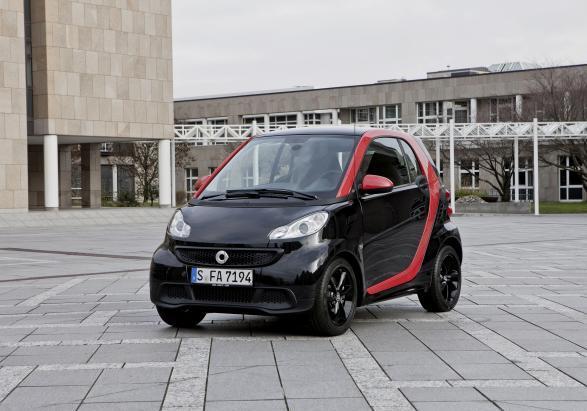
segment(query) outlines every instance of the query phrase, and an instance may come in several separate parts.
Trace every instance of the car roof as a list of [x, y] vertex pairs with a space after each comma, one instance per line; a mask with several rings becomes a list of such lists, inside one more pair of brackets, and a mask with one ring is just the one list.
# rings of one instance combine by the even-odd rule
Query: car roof
[[284, 136], [291, 135], [336, 135], [361, 136], [370, 128], [355, 126], [330, 126], [326, 127], [304, 127], [281, 130], [274, 131], [257, 136], [260, 137]]

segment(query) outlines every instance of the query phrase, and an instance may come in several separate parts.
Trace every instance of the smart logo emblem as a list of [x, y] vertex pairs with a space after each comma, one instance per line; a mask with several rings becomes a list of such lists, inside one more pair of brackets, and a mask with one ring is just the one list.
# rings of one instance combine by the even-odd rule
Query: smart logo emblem
[[216, 262], [219, 264], [225, 264], [227, 261], [229, 257], [227, 253], [223, 250], [221, 250], [217, 252], [215, 256]]

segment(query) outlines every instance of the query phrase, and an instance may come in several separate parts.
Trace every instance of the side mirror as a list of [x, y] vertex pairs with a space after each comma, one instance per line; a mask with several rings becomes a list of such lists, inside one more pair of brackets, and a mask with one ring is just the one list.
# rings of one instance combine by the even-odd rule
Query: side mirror
[[196, 192], [209, 180], [210, 176], [209, 174], [198, 179], [194, 185], [194, 191]]
[[366, 194], [381, 193], [387, 193], [393, 191], [394, 183], [390, 180], [388, 178], [376, 175], [367, 174], [363, 178], [362, 182], [359, 188], [361, 192]]

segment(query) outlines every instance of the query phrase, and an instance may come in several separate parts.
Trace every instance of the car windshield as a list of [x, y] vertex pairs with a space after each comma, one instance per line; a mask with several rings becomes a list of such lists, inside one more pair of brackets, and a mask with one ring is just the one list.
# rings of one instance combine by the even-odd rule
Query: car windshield
[[204, 199], [223, 199], [241, 196], [254, 197], [268, 197], [309, 199], [316, 198], [322, 199], [334, 198], [354, 148], [355, 140], [352, 136], [310, 135], [288, 135], [255, 138], [233, 157], [231, 161], [216, 175], [199, 198]]

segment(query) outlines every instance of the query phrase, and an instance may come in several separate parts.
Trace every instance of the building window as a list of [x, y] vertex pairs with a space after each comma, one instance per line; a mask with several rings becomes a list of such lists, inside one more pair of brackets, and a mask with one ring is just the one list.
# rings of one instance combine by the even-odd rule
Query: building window
[[221, 118], [211, 118], [207, 119], [207, 123], [208, 125], [217, 126], [223, 126], [228, 124], [227, 119], [228, 118], [223, 117]]
[[379, 123], [383, 125], [397, 124], [401, 123], [401, 104], [395, 104], [393, 105], [388, 105], [380, 107], [380, 116]]
[[275, 127], [279, 127], [284, 126], [287, 128], [295, 128], [297, 125], [297, 114], [293, 113], [294, 114], [275, 114], [269, 116], [269, 120], [270, 126]]
[[454, 123], [469, 123], [469, 105], [468, 101], [456, 101], [453, 103], [454, 115]]
[[509, 97], [495, 98], [490, 99], [489, 110], [489, 118], [490, 122], [510, 121], [513, 119], [515, 111], [515, 98], [512, 96]]
[[442, 102], [424, 102], [422, 103], [417, 103], [417, 122], [423, 124], [434, 124], [442, 122]]
[[461, 160], [459, 164], [460, 166], [460, 188], [467, 189], [479, 189], [479, 160], [468, 160]]
[[262, 126], [264, 123], [264, 116], [260, 115], [262, 116], [243, 116], [242, 119], [242, 124], [251, 125], [256, 121], [256, 122], [258, 126]]
[[[560, 201], [581, 201], [583, 197], [583, 189], [581, 175], [578, 173], [568, 169], [559, 169], [559, 197]], [[559, 159], [561, 166], [571, 168], [575, 167], [574, 161], [568, 156], [561, 156]]]
[[[528, 158], [519, 158], [519, 197], [520, 201], [532, 201], [534, 193], [533, 188], [533, 171], [532, 160]], [[510, 197], [511, 201], [515, 201], [515, 186], [514, 173], [512, 173], [510, 184]]]
[[177, 124], [186, 125], [193, 125], [191, 126], [198, 125], [203, 125], [204, 123], [204, 119], [182, 119], [180, 120], [175, 120], [176, 125]]
[[211, 175], [215, 171], [217, 167], [208, 167], [208, 174]]
[[304, 124], [307, 125], [318, 125], [322, 124], [321, 119], [322, 113], [304, 113]]
[[366, 124], [373, 124], [377, 123], [377, 107], [362, 107], [358, 108], [351, 109], [351, 124], [357, 124], [361, 123]]
[[188, 201], [192, 198], [195, 193], [194, 186], [198, 179], [198, 168], [187, 168], [185, 169], [186, 181], [186, 196]]

